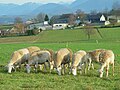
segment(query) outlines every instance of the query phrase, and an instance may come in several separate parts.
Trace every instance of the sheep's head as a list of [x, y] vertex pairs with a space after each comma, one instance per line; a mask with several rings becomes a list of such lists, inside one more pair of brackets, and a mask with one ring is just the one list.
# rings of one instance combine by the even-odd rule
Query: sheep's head
[[76, 67], [72, 67], [72, 73], [75, 77], [77, 74], [77, 68]]
[[58, 73], [58, 75], [61, 75], [61, 68], [62, 70], [61, 66], [57, 67], [56, 69]]
[[14, 66], [10, 64], [8, 64], [7, 67], [8, 73], [11, 73], [12, 71], [13, 68], [14, 70]]

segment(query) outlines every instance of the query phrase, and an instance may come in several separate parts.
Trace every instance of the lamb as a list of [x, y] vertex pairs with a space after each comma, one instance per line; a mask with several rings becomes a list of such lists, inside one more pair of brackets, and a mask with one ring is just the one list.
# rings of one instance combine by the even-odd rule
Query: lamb
[[81, 51], [76, 51], [78, 52], [74, 53], [72, 61], [71, 70], [73, 75], [77, 75], [77, 67], [79, 66], [81, 70], [82, 66], [82, 65], [85, 61], [85, 60], [84, 56], [86, 55], [86, 52], [82, 50], [79, 50]]
[[92, 69], [94, 69], [93, 61], [94, 62], [100, 63], [99, 62], [99, 55], [100, 53], [105, 51], [105, 49], [98, 49], [91, 51], [87, 52], [86, 57], [87, 60], [88, 58], [88, 70], [90, 70], [90, 66], [92, 65]]
[[16, 69], [17, 64], [18, 65], [21, 66], [21, 64], [25, 63], [28, 59], [30, 57], [30, 53], [29, 53], [28, 49], [24, 48], [25, 49], [21, 49], [17, 51], [14, 51], [14, 52], [11, 57], [11, 59], [8, 65], [7, 64], [8, 69], [8, 73], [11, 73], [12, 69]]
[[[63, 49], [58, 50], [55, 57], [57, 57], [55, 59], [55, 63], [54, 61], [56, 69], [58, 73], [58, 75], [61, 75], [61, 70], [63, 69], [64, 71], [62, 73], [63, 75], [65, 70], [65, 64], [70, 64], [70, 63], [72, 60], [72, 51], [70, 49], [66, 48], [61, 48]], [[68, 66], [69, 68], [69, 65]]]
[[20, 68], [22, 63], [23, 64], [24, 64], [28, 62], [28, 58], [29, 59], [31, 54], [35, 51], [40, 50], [40, 48], [35, 46], [31, 46], [31, 47], [26, 48], [15, 51], [13, 53], [11, 57], [11, 59], [8, 64], [7, 66], [8, 70], [8, 73], [11, 73], [12, 69], [15, 69], [16, 71], [16, 67], [19, 67]]
[[113, 69], [113, 77], [114, 75], [114, 58], [115, 58], [114, 54], [112, 50], [105, 50], [104, 52], [100, 53], [99, 58], [99, 62], [101, 63], [101, 67], [99, 71], [100, 75], [100, 78], [104, 77], [103, 76], [103, 71], [106, 66], [106, 77], [108, 77], [108, 75], [109, 65], [112, 64], [112, 69], [113, 67], [112, 71]]
[[47, 61], [50, 67], [50, 73], [51, 71], [51, 70], [54, 64], [52, 58], [52, 53], [51, 55], [50, 51], [46, 50], [38, 50], [40, 51], [33, 52], [31, 55], [29, 61], [28, 59], [28, 63], [26, 67], [27, 71], [27, 73], [30, 73], [30, 66], [33, 65], [35, 66], [36, 72], [37, 70], [38, 64], [44, 64], [46, 68], [45, 62], [46, 63]]

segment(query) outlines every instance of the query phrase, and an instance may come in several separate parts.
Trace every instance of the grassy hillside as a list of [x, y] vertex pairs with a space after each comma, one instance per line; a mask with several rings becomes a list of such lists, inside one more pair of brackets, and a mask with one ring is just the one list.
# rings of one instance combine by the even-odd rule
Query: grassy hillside
[[101, 42], [109, 42], [113, 41], [114, 42], [118, 42], [120, 41], [120, 37], [119, 32], [120, 34], [120, 28], [101, 28], [103, 29], [99, 29], [103, 37], [103, 39], [101, 39], [100, 35], [97, 33], [93, 35], [91, 35], [91, 40], [88, 41], [87, 36], [84, 31], [85, 30], [80, 29], [74, 30], [58, 30], [44, 31], [39, 34], [40, 35], [32, 36], [16, 37], [0, 38], [0, 43], [10, 43], [15, 42], [13, 43], [22, 42], [51, 42], [49, 43], [54, 42], [54, 43], [59, 42], [90, 42], [94, 41], [93, 42], [97, 40]]

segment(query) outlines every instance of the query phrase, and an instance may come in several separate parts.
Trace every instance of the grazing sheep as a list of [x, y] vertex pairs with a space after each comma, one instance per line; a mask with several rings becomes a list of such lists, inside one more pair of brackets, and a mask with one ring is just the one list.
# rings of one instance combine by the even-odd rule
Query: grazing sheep
[[30, 54], [31, 54], [36, 51], [39, 51], [41, 49], [39, 47], [35, 46], [31, 46], [26, 48], [28, 49]]
[[17, 69], [14, 67], [18, 65], [21, 66], [21, 64], [25, 63], [28, 59], [30, 57], [30, 53], [29, 53], [28, 49], [24, 48], [26, 49], [21, 49], [17, 51], [14, 51], [14, 52], [11, 57], [11, 59], [8, 65], [7, 64], [8, 69], [8, 73], [11, 73], [12, 69]]
[[105, 51], [105, 49], [98, 49], [91, 51], [87, 52], [86, 57], [87, 60], [88, 58], [88, 70], [89, 70], [91, 65], [92, 65], [92, 69], [94, 69], [93, 60], [95, 62], [99, 62], [99, 55], [100, 53]]
[[[65, 64], [70, 64], [70, 63], [72, 60], [72, 51], [70, 49], [66, 48], [61, 48], [63, 49], [58, 50], [56, 54], [55, 62], [55, 66], [59, 76], [60, 74], [61, 76], [61, 71], [63, 67], [64, 72], [63, 70], [62, 74], [64, 74], [65, 68]], [[68, 66], [69, 68], [69, 65]]]
[[51, 53], [47, 50], [38, 50], [40, 51], [33, 52], [31, 55], [29, 61], [28, 59], [28, 63], [26, 67], [27, 71], [27, 73], [30, 73], [30, 66], [32, 65], [36, 66], [35, 67], [36, 70], [38, 66], [38, 64], [44, 64], [46, 66], [45, 64], [47, 61], [50, 67], [50, 71], [52, 69], [51, 66], [52, 65], [53, 65], [52, 57]]
[[30, 58], [30, 54], [31, 54], [35, 51], [41, 50], [40, 49], [40, 48], [35, 46], [31, 46], [31, 47], [26, 48], [15, 51], [13, 53], [11, 57], [11, 59], [8, 65], [7, 64], [8, 69], [8, 73], [11, 73], [12, 69], [15, 69], [16, 71], [16, 67], [21, 67], [21, 64], [23, 64], [27, 63], [29, 58]]
[[[74, 55], [73, 54], [72, 65], [71, 65], [71, 70], [73, 75], [77, 75], [77, 68], [79, 66], [81, 70], [82, 67], [81, 67], [84, 62], [84, 60], [85, 60], [84, 57], [86, 55], [86, 52], [82, 50], [78, 51], [76, 53], [74, 53]], [[79, 65], [80, 65], [80, 66]]]
[[114, 54], [112, 50], [105, 50], [104, 52], [100, 53], [99, 58], [99, 62], [101, 63], [101, 67], [99, 71], [100, 75], [100, 77], [103, 77], [103, 70], [106, 66], [106, 77], [108, 77], [109, 64], [112, 64], [113, 68], [113, 77], [114, 75]]

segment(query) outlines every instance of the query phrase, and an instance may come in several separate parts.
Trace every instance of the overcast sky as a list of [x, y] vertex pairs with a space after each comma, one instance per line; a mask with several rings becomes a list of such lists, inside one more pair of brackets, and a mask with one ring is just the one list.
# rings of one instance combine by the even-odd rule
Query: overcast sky
[[74, 0], [0, 0], [0, 3], [9, 3], [22, 4], [27, 2], [31, 2], [44, 3], [54, 3], [52, 2], [56, 3], [63, 2], [71, 3], [72, 1], [76, 1]]

